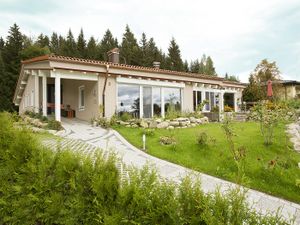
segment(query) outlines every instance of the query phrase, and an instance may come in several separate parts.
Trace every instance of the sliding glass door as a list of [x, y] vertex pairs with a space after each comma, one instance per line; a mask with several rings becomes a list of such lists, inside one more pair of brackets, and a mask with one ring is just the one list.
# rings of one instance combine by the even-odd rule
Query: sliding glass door
[[143, 117], [146, 118], [151, 118], [152, 116], [152, 87], [143, 87]]

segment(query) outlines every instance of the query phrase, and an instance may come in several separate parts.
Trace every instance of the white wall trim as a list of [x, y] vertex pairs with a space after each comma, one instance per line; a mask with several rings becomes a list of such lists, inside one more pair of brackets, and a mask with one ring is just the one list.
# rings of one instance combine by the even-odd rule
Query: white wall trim
[[69, 71], [57, 70], [55, 72], [51, 72], [51, 73], [50, 77], [54, 77], [58, 74], [59, 74], [61, 79], [66, 79], [81, 80], [94, 81], [98, 81], [98, 76], [97, 74], [87, 73], [75, 71], [67, 70]]
[[183, 83], [177, 83], [164, 81], [160, 81], [148, 80], [139, 79], [131, 78], [117, 77], [116, 79], [117, 83], [137, 84], [140, 85], [156, 86], [163, 87], [171, 87], [184, 88], [185, 86], [185, 84]]
[[[82, 85], [78, 87], [78, 109], [79, 111], [83, 111], [85, 110], [85, 87], [86, 86]], [[82, 101], [84, 101], [84, 105], [82, 107], [81, 102], [81, 90], [83, 90], [84, 92], [84, 97], [83, 95], [84, 100]]]

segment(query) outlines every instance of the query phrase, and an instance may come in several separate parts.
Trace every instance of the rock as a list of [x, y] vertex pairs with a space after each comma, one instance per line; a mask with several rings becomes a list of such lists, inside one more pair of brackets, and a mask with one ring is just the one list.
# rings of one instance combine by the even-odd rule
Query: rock
[[139, 126], [140, 124], [140, 127], [144, 128], [148, 128], [148, 124], [145, 120], [141, 120]]
[[130, 124], [129, 122], [120, 121], [120, 125], [126, 126]]
[[180, 126], [183, 127], [188, 126], [190, 123], [190, 121], [182, 121], [184, 122], [180, 122]]
[[193, 123], [192, 122], [191, 127], [196, 127], [196, 125], [197, 124]]
[[170, 123], [170, 127], [171, 126], [177, 127], [181, 125], [180, 124], [178, 121], [171, 121]]
[[162, 122], [157, 125], [157, 128], [162, 129], [167, 128], [169, 126], [169, 122], [165, 121]]
[[65, 134], [65, 130], [61, 130], [59, 131], [58, 131], [54, 134], [57, 136], [64, 136]]
[[32, 121], [32, 125], [33, 125], [40, 128], [44, 125], [43, 124], [39, 119], [35, 119]]
[[195, 123], [196, 122], [196, 118], [194, 117], [190, 117], [189, 119], [191, 123]]
[[135, 128], [140, 127], [136, 124], [134, 124], [130, 127]]
[[167, 129], [170, 130], [174, 129], [174, 126], [168, 126]]
[[153, 128], [151, 129], [156, 128], [157, 128], [157, 124], [158, 124], [156, 120], [153, 120], [149, 121], [149, 126], [148, 124], [149, 128]]
[[49, 132], [47, 133], [54, 134], [58, 131], [54, 130], [46, 130]]
[[174, 120], [177, 120], [175, 121], [182, 122], [189, 121], [189, 119], [187, 118], [180, 117]]
[[129, 124], [124, 127], [130, 128], [132, 126]]
[[194, 121], [198, 124], [202, 124], [202, 120], [201, 119], [197, 119]]
[[298, 166], [300, 169], [300, 162], [298, 162]]
[[162, 121], [162, 119], [157, 119], [155, 120], [157, 123], [161, 123]]
[[201, 118], [202, 123], [209, 123], [208, 117], [204, 116], [206, 117]]

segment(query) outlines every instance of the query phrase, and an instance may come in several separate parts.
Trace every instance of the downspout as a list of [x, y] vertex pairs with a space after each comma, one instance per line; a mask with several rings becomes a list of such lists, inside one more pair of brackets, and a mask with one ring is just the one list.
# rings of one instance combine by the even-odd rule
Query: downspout
[[104, 84], [102, 96], [103, 110], [103, 115], [101, 116], [105, 117], [105, 94], [107, 82], [109, 71], [109, 65], [106, 65], [106, 72]]

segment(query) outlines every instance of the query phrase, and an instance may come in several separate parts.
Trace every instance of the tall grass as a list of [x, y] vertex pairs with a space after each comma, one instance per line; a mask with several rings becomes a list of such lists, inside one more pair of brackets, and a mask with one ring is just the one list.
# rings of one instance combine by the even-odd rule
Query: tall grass
[[90, 157], [82, 154], [69, 151], [61, 151], [53, 152], [40, 146], [37, 140], [29, 131], [14, 129], [12, 119], [9, 114], [1, 113], [0, 119], [0, 224], [119, 224], [288, 224], [276, 216], [262, 216], [251, 210], [245, 202], [245, 195], [239, 190], [234, 190], [226, 194], [222, 194], [217, 191], [212, 194], [204, 194], [200, 187], [200, 183], [189, 178], [185, 178], [179, 185], [159, 179], [156, 172], [146, 167], [141, 170], [131, 169], [128, 180], [122, 181], [115, 165], [116, 161], [114, 155], [105, 160], [100, 152]]

